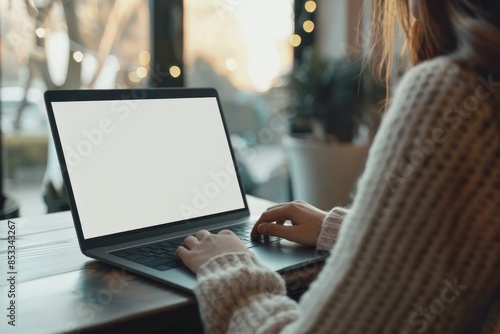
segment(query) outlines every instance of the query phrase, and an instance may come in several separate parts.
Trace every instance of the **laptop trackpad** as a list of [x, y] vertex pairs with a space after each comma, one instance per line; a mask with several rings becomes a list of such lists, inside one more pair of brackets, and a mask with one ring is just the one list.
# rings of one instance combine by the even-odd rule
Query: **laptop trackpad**
[[[301, 245], [283, 240], [280, 241], [251, 248], [249, 250], [253, 252], [262, 264], [275, 271], [279, 271], [291, 268], [304, 266], [311, 262], [324, 259], [325, 255], [318, 252], [312, 247], [301, 246]], [[183, 267], [167, 271], [162, 274], [163, 278], [169, 283], [173, 284], [188, 291], [194, 289], [197, 283], [196, 276], [190, 272], [187, 268]]]

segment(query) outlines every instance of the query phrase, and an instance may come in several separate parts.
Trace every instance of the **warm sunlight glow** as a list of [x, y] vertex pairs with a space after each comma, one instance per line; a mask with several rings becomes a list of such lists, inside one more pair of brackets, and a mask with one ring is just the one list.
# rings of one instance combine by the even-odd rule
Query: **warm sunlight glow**
[[290, 40], [290, 44], [294, 47], [298, 47], [301, 43], [301, 37], [299, 35], [295, 34], [291, 36], [289, 42]]
[[311, 33], [314, 29], [314, 23], [310, 20], [308, 20], [303, 23], [303, 27], [304, 31], [308, 32], [306, 33]]
[[83, 53], [79, 51], [76, 51], [73, 55], [74, 60], [79, 63], [82, 62], [83, 58]]
[[315, 1], [310, 0], [305, 3], [305, 9], [310, 13], [314, 12], [316, 9], [316, 5]]
[[185, 0], [184, 3], [187, 8], [185, 48], [184, 58], [186, 66], [183, 73], [188, 84], [197, 84], [214, 76], [224, 77], [234, 89], [251, 92], [265, 92], [274, 86], [281, 75], [288, 72], [293, 65], [293, 48], [290, 44], [290, 37], [294, 32], [294, 13], [293, 0], [254, 0], [250, 1], [232, 0], [222, 1], [214, 7], [213, 1]]
[[177, 66], [172, 66], [171, 68], [170, 66], [169, 72], [171, 76], [175, 78], [179, 77], [181, 73], [181, 69]]

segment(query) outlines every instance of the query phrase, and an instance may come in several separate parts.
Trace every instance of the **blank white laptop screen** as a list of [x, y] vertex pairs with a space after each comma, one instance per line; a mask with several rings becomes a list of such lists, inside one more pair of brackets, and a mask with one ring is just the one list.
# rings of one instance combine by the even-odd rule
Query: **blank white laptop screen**
[[241, 209], [245, 207], [216, 98], [197, 98], [153, 99], [118, 101], [51, 102], [85, 239], [97, 237], [209, 215]]

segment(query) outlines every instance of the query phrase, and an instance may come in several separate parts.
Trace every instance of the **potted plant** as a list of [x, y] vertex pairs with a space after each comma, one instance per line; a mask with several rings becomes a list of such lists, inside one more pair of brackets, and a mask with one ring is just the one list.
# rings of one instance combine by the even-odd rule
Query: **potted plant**
[[285, 136], [283, 143], [289, 162], [293, 199], [301, 199], [326, 210], [335, 206], [344, 206], [349, 204], [352, 191], [366, 159], [371, 140], [379, 124], [379, 102], [385, 98], [385, 88], [375, 83], [370, 73], [364, 70], [362, 61], [343, 58], [328, 60], [321, 57], [314, 48], [305, 51], [301, 60], [285, 78], [285, 87], [289, 93], [288, 113], [289, 117], [289, 135]]

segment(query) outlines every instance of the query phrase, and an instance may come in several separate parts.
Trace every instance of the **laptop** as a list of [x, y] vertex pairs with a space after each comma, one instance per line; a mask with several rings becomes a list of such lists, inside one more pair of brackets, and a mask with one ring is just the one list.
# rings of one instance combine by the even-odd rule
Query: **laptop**
[[258, 217], [251, 216], [217, 91], [211, 88], [166, 88], [162, 89], [113, 90], [48, 90], [44, 95], [51, 131], [57, 153], [81, 252], [89, 257], [171, 285], [192, 293], [197, 279], [173, 253], [186, 237], [204, 228], [215, 234], [225, 228], [234, 231], [264, 265], [280, 273], [323, 260], [326, 254], [276, 238], [250, 238], [250, 232]]

